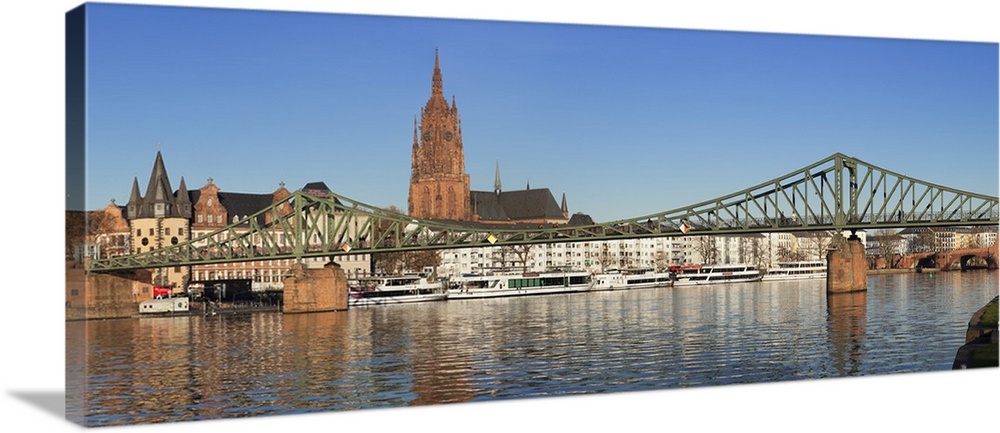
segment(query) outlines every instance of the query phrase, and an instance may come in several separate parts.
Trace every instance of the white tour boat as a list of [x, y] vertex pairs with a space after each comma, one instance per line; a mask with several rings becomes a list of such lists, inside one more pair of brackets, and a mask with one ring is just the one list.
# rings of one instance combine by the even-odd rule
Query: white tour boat
[[761, 280], [762, 276], [760, 271], [751, 265], [743, 264], [728, 264], [724, 265], [706, 265], [680, 266], [670, 267], [675, 274], [674, 286], [704, 285], [713, 284], [744, 282], [753, 282]]
[[762, 280], [767, 281], [797, 280], [804, 279], [821, 279], [826, 277], [827, 273], [827, 268], [825, 263], [821, 261], [798, 261], [796, 262], [782, 262], [776, 263], [777, 267], [768, 269]]
[[162, 297], [158, 297], [140, 302], [139, 307], [139, 313], [149, 315], [179, 313], [185, 313], [189, 311], [189, 298], [185, 296], [173, 297]]
[[361, 279], [349, 285], [348, 294], [348, 306], [363, 306], [435, 301], [442, 301], [448, 297], [443, 283], [439, 281], [433, 281], [425, 275], [404, 275], [402, 276], [393, 276], [373, 277]]
[[635, 289], [661, 287], [667, 287], [673, 285], [672, 274], [669, 272], [657, 272], [652, 269], [634, 269], [622, 271], [613, 270], [600, 274], [594, 275], [594, 285], [591, 291]]
[[593, 279], [590, 273], [582, 271], [573, 271], [569, 272], [528, 272], [520, 274], [466, 275], [454, 278], [448, 290], [448, 299], [462, 299], [566, 293], [589, 291], [593, 285]]

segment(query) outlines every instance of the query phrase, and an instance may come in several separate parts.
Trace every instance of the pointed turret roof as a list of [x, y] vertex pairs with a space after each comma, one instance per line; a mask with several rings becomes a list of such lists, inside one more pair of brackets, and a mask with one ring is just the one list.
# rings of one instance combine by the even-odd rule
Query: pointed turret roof
[[[184, 212], [188, 212], [191, 206], [186, 189], [186, 185], [182, 185], [185, 191], [182, 200], [187, 200], [185, 209], [178, 209], [178, 199], [172, 187], [166, 170], [161, 151], [157, 150], [156, 156], [146, 189], [146, 194], [140, 198], [137, 179], [133, 183], [133, 189], [130, 199], [129, 206], [135, 205], [134, 214], [130, 212], [128, 218], [180, 217], [184, 216]], [[161, 205], [161, 214], [157, 214], [157, 205]]]
[[494, 191], [496, 194], [500, 194], [502, 190], [502, 186], [501, 182], [499, 166], [498, 160], [496, 161], [495, 178], [494, 187]]
[[139, 211], [142, 207], [142, 198], [140, 194], [139, 183], [138, 185], [137, 177], [134, 177], [129, 200], [126, 206], [126, 218], [130, 219], [138, 217]]
[[173, 202], [172, 191], [161, 152], [158, 150], [156, 156], [147, 187], [146, 193], [144, 197], [146, 204]]
[[191, 218], [193, 212], [193, 208], [189, 193], [183, 175], [180, 179], [180, 185], [176, 196], [177, 214], [185, 218]]

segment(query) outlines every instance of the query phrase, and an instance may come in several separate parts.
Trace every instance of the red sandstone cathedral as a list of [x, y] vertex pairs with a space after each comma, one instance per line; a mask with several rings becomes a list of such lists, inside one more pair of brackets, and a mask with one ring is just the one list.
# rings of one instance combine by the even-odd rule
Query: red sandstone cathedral
[[547, 188], [502, 191], [498, 163], [493, 191], [470, 191], [470, 176], [465, 171], [464, 153], [461, 123], [454, 97], [450, 103], [445, 99], [438, 53], [435, 51], [435, 62], [432, 77], [431, 96], [420, 113], [419, 127], [415, 118], [411, 160], [412, 168], [408, 204], [408, 215], [419, 218], [459, 221], [474, 221], [491, 224], [512, 224], [521, 223], [544, 224], [565, 224], [569, 221], [565, 193], [560, 206]]

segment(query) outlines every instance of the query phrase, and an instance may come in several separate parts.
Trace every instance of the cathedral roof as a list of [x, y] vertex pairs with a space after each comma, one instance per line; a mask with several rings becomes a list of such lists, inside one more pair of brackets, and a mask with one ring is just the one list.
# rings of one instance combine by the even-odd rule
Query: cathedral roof
[[492, 191], [471, 191], [470, 194], [474, 211], [479, 215], [480, 220], [500, 221], [536, 219], [565, 219], [563, 213], [549, 189], [545, 188], [510, 191], [503, 191], [498, 194]]

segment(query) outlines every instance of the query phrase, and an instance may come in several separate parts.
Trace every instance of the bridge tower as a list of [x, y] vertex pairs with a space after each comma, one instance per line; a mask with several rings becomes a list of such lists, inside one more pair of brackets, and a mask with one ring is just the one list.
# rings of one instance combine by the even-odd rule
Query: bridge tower
[[450, 106], [444, 96], [442, 78], [437, 50], [435, 52], [435, 62], [432, 78], [432, 93], [425, 107], [421, 110], [419, 130], [415, 118], [411, 162], [412, 168], [408, 204], [408, 215], [419, 218], [457, 220], [463, 221], [471, 219], [470, 204], [470, 176], [465, 173], [464, 152], [460, 116], [453, 96]]
[[[129, 201], [126, 207], [126, 217], [129, 222], [132, 253], [138, 253], [151, 251], [190, 240], [190, 220], [193, 208], [184, 179], [180, 178], [180, 185], [176, 195], [171, 187], [161, 152], [157, 152], [144, 197], [140, 195], [138, 180], [134, 179]], [[189, 271], [188, 267], [159, 268], [153, 271], [153, 284], [171, 286], [177, 290], [182, 289]]]

